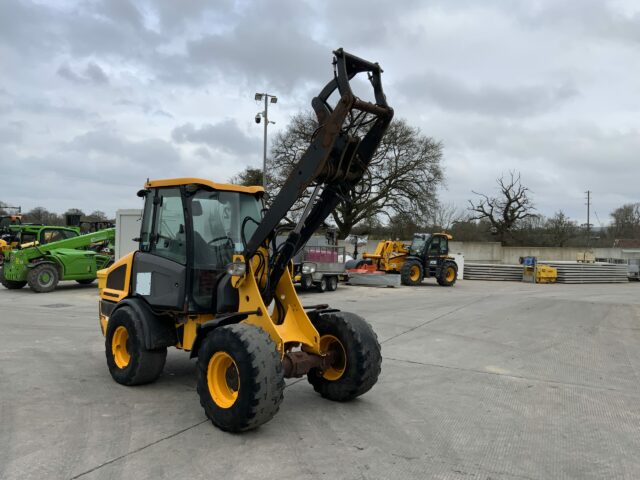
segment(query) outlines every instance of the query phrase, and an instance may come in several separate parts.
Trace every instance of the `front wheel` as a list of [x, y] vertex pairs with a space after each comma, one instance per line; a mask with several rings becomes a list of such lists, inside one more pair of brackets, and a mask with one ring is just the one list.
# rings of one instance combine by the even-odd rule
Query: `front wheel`
[[336, 401], [346, 401], [351, 400], [369, 391], [377, 382], [381, 369], [381, 348], [376, 335], [369, 323], [362, 318], [354, 314], [346, 312], [337, 312], [317, 316], [312, 322], [320, 335], [320, 351], [325, 354], [331, 352], [334, 357], [333, 366], [323, 371], [316, 369], [310, 370], [307, 377], [309, 382], [320, 395], [328, 399]]
[[438, 284], [442, 286], [450, 286], [454, 285], [457, 279], [457, 267], [454, 263], [448, 262], [444, 264], [440, 274], [437, 279]]
[[404, 285], [415, 286], [421, 284], [423, 277], [423, 270], [422, 265], [419, 261], [415, 260], [407, 260], [402, 266], [400, 270], [401, 278], [401, 283]]
[[7, 280], [4, 276], [3, 271], [4, 270], [0, 269], [0, 282], [5, 288], [10, 289], [20, 289], [24, 287], [27, 283], [26, 281], [19, 281]]
[[338, 286], [338, 277], [336, 276], [332, 276], [328, 278], [327, 286], [327, 290], [329, 291], [333, 291], [337, 290]]
[[105, 337], [105, 348], [108, 367], [112, 378], [118, 383], [129, 386], [139, 385], [155, 381], [160, 375], [165, 365], [167, 349], [163, 348], [148, 351], [144, 344], [143, 331], [135, 311], [127, 306], [123, 306], [115, 311], [109, 319]]
[[313, 286], [313, 280], [311, 275], [307, 274], [303, 274], [301, 275], [300, 284], [301, 288], [303, 291], [307, 291], [311, 289]]
[[37, 266], [30, 270], [27, 276], [27, 280], [30, 287], [34, 292], [41, 293], [45, 293], [53, 291], [56, 287], [59, 281], [59, 274], [55, 265], [49, 263], [45, 263]]
[[274, 343], [265, 331], [253, 325], [245, 324], [235, 324], [217, 328], [205, 336], [198, 351], [198, 372], [197, 389], [201, 404], [208, 418], [219, 428], [226, 431], [237, 432], [253, 429], [269, 421], [278, 411], [283, 398], [283, 393], [285, 385], [282, 361]]

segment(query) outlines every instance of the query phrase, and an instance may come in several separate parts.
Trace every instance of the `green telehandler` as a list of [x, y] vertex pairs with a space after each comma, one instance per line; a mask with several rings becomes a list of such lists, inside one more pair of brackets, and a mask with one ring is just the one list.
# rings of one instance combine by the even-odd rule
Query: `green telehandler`
[[113, 260], [112, 255], [105, 252], [107, 246], [112, 245], [115, 239], [115, 229], [112, 228], [45, 244], [36, 244], [29, 247], [11, 251], [5, 257], [3, 268], [0, 274], [0, 281], [6, 289], [19, 289], [28, 284], [34, 292], [42, 293], [54, 290], [60, 280], [74, 280], [81, 284], [91, 284], [96, 278], [96, 272], [110, 265]]

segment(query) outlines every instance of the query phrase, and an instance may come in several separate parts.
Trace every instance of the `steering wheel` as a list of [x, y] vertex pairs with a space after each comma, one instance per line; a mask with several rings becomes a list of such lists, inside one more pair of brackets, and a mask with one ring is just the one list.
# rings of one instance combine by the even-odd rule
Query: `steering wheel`
[[229, 244], [230, 243], [233, 243], [233, 241], [230, 237], [225, 235], [226, 236], [223, 236], [217, 237], [207, 242], [208, 245], [210, 245], [214, 243], [215, 242], [222, 240], [227, 240]]

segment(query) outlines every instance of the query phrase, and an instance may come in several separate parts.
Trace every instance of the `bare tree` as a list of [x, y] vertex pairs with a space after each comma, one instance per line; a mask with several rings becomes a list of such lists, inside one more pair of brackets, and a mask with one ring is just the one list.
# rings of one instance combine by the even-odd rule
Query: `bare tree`
[[486, 219], [490, 222], [492, 233], [497, 236], [500, 242], [505, 242], [508, 237], [513, 238], [513, 230], [525, 219], [535, 216], [532, 202], [528, 195], [529, 189], [521, 184], [521, 174], [511, 171], [507, 179], [503, 174], [497, 181], [500, 190], [497, 196], [492, 197], [473, 191], [477, 196], [481, 197], [476, 204], [469, 199], [469, 210], [474, 211], [473, 219], [479, 220]]
[[25, 223], [32, 223], [46, 225], [59, 225], [63, 224], [62, 218], [55, 213], [49, 211], [43, 207], [36, 207], [25, 213], [22, 220]]
[[[332, 214], [333, 220], [337, 226], [339, 238], [344, 239], [355, 225], [380, 216], [390, 219], [399, 214], [408, 215], [416, 218], [418, 224], [436, 204], [436, 189], [443, 181], [443, 174], [440, 164], [442, 157], [442, 145], [433, 139], [425, 136], [416, 128], [410, 126], [403, 120], [393, 120], [369, 166], [367, 174], [363, 179], [360, 186], [342, 199]], [[287, 129], [276, 136], [272, 148], [271, 171], [274, 177], [271, 191], [276, 192], [283, 184], [291, 170], [306, 150], [318, 126], [315, 117], [309, 114], [299, 114], [293, 117]], [[360, 126], [356, 125], [351, 132], [358, 134]], [[302, 208], [306, 196], [296, 207]]]
[[463, 215], [454, 203], [444, 203], [438, 202], [431, 214], [430, 222], [433, 228], [439, 230], [447, 231], [451, 230], [453, 224], [463, 220]]

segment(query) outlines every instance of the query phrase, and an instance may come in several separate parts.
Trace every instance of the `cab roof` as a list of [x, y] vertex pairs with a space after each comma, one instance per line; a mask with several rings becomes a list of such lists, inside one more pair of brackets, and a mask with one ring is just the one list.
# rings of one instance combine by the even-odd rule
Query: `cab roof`
[[196, 184], [206, 186], [216, 190], [255, 194], [263, 193], [265, 189], [261, 186], [245, 186], [213, 182], [205, 179], [185, 177], [183, 178], [153, 180], [148, 180], [145, 184], [145, 188], [152, 188], [178, 186], [192, 184]]

